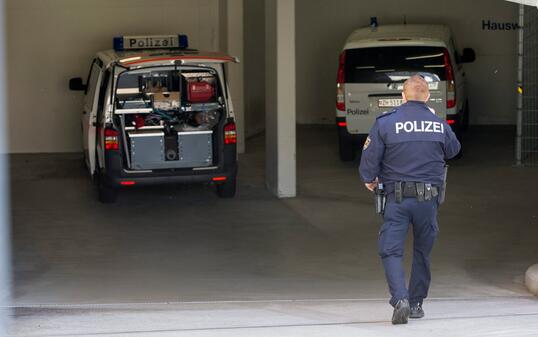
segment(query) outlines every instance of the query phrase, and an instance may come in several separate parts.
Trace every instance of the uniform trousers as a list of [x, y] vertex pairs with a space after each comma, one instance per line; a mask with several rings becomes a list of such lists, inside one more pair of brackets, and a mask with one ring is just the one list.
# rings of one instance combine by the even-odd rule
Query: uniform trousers
[[[436, 197], [431, 200], [419, 202], [416, 198], [403, 198], [402, 203], [397, 203], [394, 198], [394, 194], [388, 194], [384, 217], [384, 222], [379, 233], [378, 252], [382, 260], [389, 289], [391, 295], [390, 304], [394, 307], [400, 299], [408, 299], [411, 305], [420, 304], [427, 296], [431, 280], [430, 263], [430, 255], [439, 230], [437, 219], [438, 202]], [[408, 231], [411, 225], [413, 232], [413, 256], [412, 269], [408, 288], [406, 282], [403, 264], [404, 249]]]

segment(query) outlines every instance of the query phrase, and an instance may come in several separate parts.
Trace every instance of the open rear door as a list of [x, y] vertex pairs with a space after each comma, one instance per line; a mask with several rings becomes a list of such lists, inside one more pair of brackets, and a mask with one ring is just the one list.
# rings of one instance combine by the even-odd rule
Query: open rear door
[[102, 63], [97, 58], [93, 63], [90, 70], [84, 102], [81, 120], [83, 132], [83, 146], [86, 163], [91, 174], [95, 173], [96, 159], [96, 121], [100, 84], [102, 77]]

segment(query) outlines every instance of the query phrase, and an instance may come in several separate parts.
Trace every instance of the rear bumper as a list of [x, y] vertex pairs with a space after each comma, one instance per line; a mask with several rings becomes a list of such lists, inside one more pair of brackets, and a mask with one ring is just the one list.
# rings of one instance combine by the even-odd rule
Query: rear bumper
[[236, 150], [236, 145], [226, 145], [224, 148], [222, 161], [219, 166], [213, 169], [201, 169], [197, 170], [189, 169], [163, 170], [143, 171], [145, 172], [129, 171], [124, 169], [120, 152], [107, 152], [105, 159], [105, 168], [102, 172], [100, 178], [103, 183], [110, 187], [117, 188], [135, 185], [140, 186], [171, 184], [184, 184], [209, 183], [222, 184], [229, 180], [235, 179], [238, 169]]
[[183, 184], [206, 183], [214, 183], [219, 184], [234, 179], [237, 173], [237, 165], [224, 170], [215, 170], [208, 172], [202, 172], [194, 171], [190, 174], [184, 173], [184, 172], [176, 174], [172, 173], [162, 173], [156, 172], [140, 174], [134, 173], [129, 173], [125, 172], [120, 175], [105, 174], [103, 178], [106, 185], [117, 188], [134, 185], [139, 186], [159, 185], [168, 184]]
[[336, 117], [336, 124], [339, 138], [343, 140], [350, 140], [365, 137], [369, 134], [366, 133], [362, 134], [363, 133], [351, 133], [348, 131], [346, 119], [345, 117]]

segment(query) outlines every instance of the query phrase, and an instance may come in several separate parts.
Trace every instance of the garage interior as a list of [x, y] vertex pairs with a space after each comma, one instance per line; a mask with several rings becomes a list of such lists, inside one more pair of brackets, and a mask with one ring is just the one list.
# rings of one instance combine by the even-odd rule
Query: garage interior
[[[10, 336], [388, 336], [472, 336], [494, 334], [502, 336], [531, 336], [538, 331], [538, 301], [526, 288], [523, 277], [528, 267], [538, 262], [537, 167], [516, 166], [517, 30], [492, 30], [488, 23], [518, 23], [518, 4], [502, 1], [409, 1], [404, 13], [398, 0], [364, 1], [251, 0], [69, 1], [6, 1], [8, 104], [11, 199], [12, 293]], [[447, 202], [439, 212], [440, 235], [433, 252], [431, 293], [425, 305], [427, 317], [396, 331], [391, 325], [386, 284], [376, 248], [380, 219], [374, 212], [372, 196], [358, 179], [358, 161], [346, 163], [338, 160], [334, 105], [337, 58], [344, 41], [355, 28], [367, 26], [374, 15], [381, 24], [439, 22], [450, 26], [460, 47], [474, 47], [478, 60], [466, 68], [471, 104], [471, 128], [464, 136], [465, 156], [451, 162]], [[241, 67], [230, 66], [230, 82], [244, 148], [239, 157], [238, 196], [229, 200], [218, 199], [210, 186], [163, 186], [127, 190], [113, 206], [100, 204], [82, 161], [79, 125], [81, 97], [66, 90], [69, 77], [85, 75], [94, 52], [109, 48], [113, 35], [155, 33], [186, 32], [194, 48], [226, 51], [242, 60]], [[28, 99], [28, 91], [39, 84]], [[538, 9], [526, 6], [530, 14]]]

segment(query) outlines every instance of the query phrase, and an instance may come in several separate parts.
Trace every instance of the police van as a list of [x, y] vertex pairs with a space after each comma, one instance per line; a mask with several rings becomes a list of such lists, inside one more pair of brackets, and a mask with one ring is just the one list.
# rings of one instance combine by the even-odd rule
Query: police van
[[354, 160], [376, 118], [380, 115], [402, 104], [403, 82], [414, 74], [419, 74], [428, 82], [431, 95], [428, 104], [439, 117], [445, 119], [459, 137], [462, 131], [469, 125], [469, 107], [465, 87], [465, 75], [463, 64], [475, 61], [475, 52], [471, 49], [466, 47], [460, 55], [457, 51], [449, 27], [442, 25], [423, 25], [415, 24], [378, 26], [374, 21], [372, 26], [356, 30], [349, 36], [339, 57], [339, 64], [337, 73], [336, 118], [339, 140], [339, 154], [342, 161]]
[[124, 36], [113, 39], [113, 49], [97, 53], [91, 65], [86, 83], [80, 78], [72, 78], [69, 83], [70, 89], [84, 92], [84, 100], [81, 118], [84, 156], [90, 174], [97, 182], [100, 202], [115, 202], [119, 189], [142, 185], [188, 183], [208, 183], [216, 185], [217, 194], [221, 197], [234, 197], [236, 189], [237, 162], [236, 147], [236, 128], [231, 97], [227, 82], [224, 64], [239, 60], [224, 54], [188, 49], [188, 38], [184, 35], [164, 36]]

